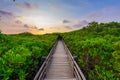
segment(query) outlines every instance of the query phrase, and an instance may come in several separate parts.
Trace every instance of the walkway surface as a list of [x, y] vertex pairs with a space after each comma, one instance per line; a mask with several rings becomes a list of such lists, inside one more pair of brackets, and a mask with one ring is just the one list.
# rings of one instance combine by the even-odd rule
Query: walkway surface
[[63, 45], [62, 41], [59, 40], [55, 51], [52, 57], [52, 61], [48, 69], [46, 76], [44, 80], [76, 80], [74, 77], [73, 72], [70, 66], [69, 61], [67, 57], [67, 55]]

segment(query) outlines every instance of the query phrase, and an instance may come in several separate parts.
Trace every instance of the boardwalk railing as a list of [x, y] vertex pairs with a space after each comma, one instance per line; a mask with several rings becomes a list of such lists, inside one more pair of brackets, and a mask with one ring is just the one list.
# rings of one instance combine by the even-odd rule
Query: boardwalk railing
[[58, 42], [57, 40], [56, 42], [52, 48], [46, 59], [39, 70], [34, 78], [34, 80], [44, 80], [45, 75], [47, 71], [47, 70], [52, 58], [51, 58], [56, 48], [56, 46]]
[[86, 80], [85, 76], [84, 75], [76, 62], [73, 57], [71, 53], [67, 47], [64, 41], [62, 40], [65, 50], [68, 56], [68, 58], [70, 62], [69, 62], [71, 66], [71, 67], [73, 70], [76, 80]]
[[[62, 39], [60, 39], [62, 42], [64, 46], [64, 48], [66, 52], [69, 62], [70, 65], [73, 72], [73, 76], [74, 75], [76, 80], [86, 80], [86, 79], [78, 65], [74, 59], [72, 55], [67, 47], [65, 43]], [[48, 67], [49, 66], [51, 62], [52, 56], [55, 50], [59, 40], [57, 40], [50, 52], [46, 59], [37, 73], [34, 79], [35, 80], [44, 80]]]

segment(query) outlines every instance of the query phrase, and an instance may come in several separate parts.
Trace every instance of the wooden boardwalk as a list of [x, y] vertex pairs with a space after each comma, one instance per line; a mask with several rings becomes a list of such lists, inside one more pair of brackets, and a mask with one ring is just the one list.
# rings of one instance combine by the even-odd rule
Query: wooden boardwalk
[[48, 68], [47, 73], [44, 80], [76, 80], [74, 76], [74, 74], [72, 70], [74, 69], [71, 69], [70, 64], [68, 58], [68, 57], [64, 48], [64, 46], [61, 40], [59, 40], [57, 45], [56, 48], [56, 49], [52, 56], [51, 63]]
[[64, 39], [58, 39], [50, 51], [50, 52], [43, 63], [41, 67], [36, 74], [34, 78], [34, 80], [86, 80], [86, 79], [79, 66], [74, 59], [74, 58], [67, 47], [63, 40]]

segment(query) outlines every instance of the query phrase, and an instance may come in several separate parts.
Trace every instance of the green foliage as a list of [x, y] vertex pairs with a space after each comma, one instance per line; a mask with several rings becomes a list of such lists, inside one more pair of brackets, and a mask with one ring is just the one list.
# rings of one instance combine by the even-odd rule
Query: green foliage
[[33, 35], [29, 33], [23, 33], [16, 35], [9, 35], [1, 34], [0, 32], [0, 80], [27, 80], [25, 79], [29, 80], [33, 80], [33, 78], [35, 75], [37, 71], [41, 65], [41, 59], [43, 56], [47, 56], [49, 52], [49, 51], [54, 43], [56, 39], [57, 36], [55, 34], [47, 35]]
[[66, 43], [70, 50], [73, 54], [73, 55], [78, 56], [78, 63], [83, 71], [88, 80], [119, 80], [120, 78], [120, 23], [117, 22], [103, 23], [98, 24], [97, 22], [92, 22], [91, 24], [90, 22], [88, 26], [83, 28], [83, 29], [67, 33], [60, 34], [64, 37]]
[[[117, 71], [115, 72], [120, 72], [120, 41], [119, 41], [115, 43], [114, 46], [115, 50], [112, 54], [113, 60], [114, 58], [113, 64], [113, 68]], [[120, 73], [118, 75], [120, 78]]]
[[[61, 34], [65, 40], [65, 43], [66, 41], [68, 47], [73, 54], [74, 55], [78, 56], [78, 63], [87, 78], [87, 80], [119, 80], [120, 78], [120, 23], [116, 22], [104, 23], [92, 22], [87, 26], [80, 30], [75, 31]], [[56, 39], [56, 34], [48, 35], [50, 34], [42, 35], [33, 35], [29, 33], [23, 33], [16, 35], [8, 35], [2, 34], [0, 31], [0, 79], [3, 80], [33, 80], [33, 78], [36, 72], [42, 63], [41, 60], [42, 57], [47, 55], [52, 47], [52, 46]]]

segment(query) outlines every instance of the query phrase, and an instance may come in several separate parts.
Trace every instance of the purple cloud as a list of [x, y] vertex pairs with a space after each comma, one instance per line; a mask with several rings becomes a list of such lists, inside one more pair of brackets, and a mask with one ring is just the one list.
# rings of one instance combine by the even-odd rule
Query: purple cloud
[[74, 29], [70, 26], [65, 26], [66, 29]]
[[0, 17], [0, 22], [1, 20], [1, 15]]
[[31, 27], [26, 24], [25, 23], [23, 27], [28, 28], [29, 28]]
[[106, 7], [108, 8], [103, 8], [103, 9], [95, 12], [91, 12], [91, 13], [87, 15], [86, 19], [88, 19], [90, 21], [94, 21], [105, 22], [116, 21], [120, 21], [120, 14], [119, 16], [120, 12], [120, 9], [119, 11], [120, 7]]
[[45, 29], [43, 28], [38, 29], [38, 27], [34, 26], [29, 26], [28, 24], [24, 24], [24, 26], [22, 27], [32, 29], [39, 30], [43, 31]]
[[24, 4], [17, 3], [16, 6], [21, 9], [24, 10], [34, 10], [39, 8], [40, 7], [36, 4], [31, 4], [27, 2], [22, 3]]
[[22, 24], [22, 21], [18, 20], [16, 20], [15, 23], [18, 24]]
[[70, 22], [69, 20], [63, 20], [63, 24], [67, 23], [71, 23]]
[[91, 19], [92, 18], [100, 17], [104, 15], [104, 13], [100, 12], [93, 12], [91, 13], [87, 16], [87, 17]]
[[4, 17], [6, 16], [9, 17], [7, 16], [11, 17], [15, 17], [15, 15], [13, 13], [1, 10], [0, 11], [0, 16], [4, 16]]
[[80, 21], [76, 24], [72, 26], [75, 28], [80, 28], [85, 26], [88, 25], [89, 22], [85, 20], [81, 20], [83, 21]]
[[40, 28], [37, 30], [44, 31], [44, 28]]

